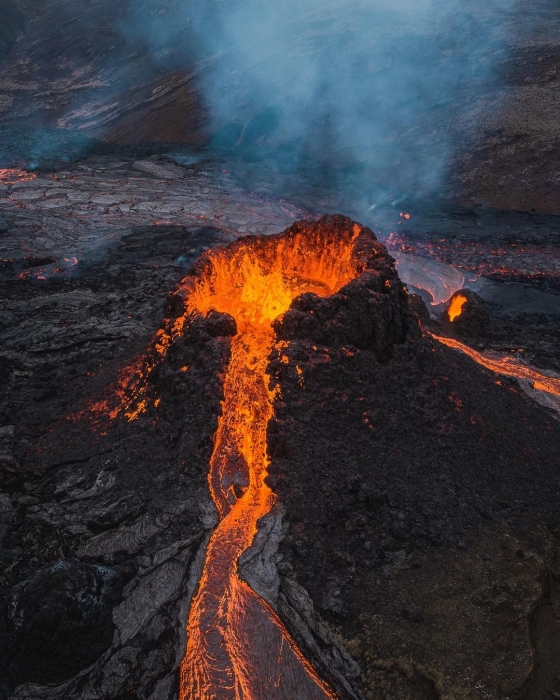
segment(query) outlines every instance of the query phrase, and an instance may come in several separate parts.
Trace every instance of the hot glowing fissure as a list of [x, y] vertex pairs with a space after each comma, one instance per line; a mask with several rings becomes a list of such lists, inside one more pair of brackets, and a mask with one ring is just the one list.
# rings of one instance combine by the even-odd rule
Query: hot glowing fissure
[[352, 255], [354, 241], [360, 233], [360, 226], [355, 226], [353, 237], [331, 242], [331, 246], [317, 245], [299, 238], [270, 240], [262, 250], [238, 248], [234, 253], [218, 251], [208, 258], [209, 271], [188, 290], [187, 313], [227, 312], [235, 318], [238, 332], [231, 344], [231, 357], [224, 385], [224, 398], [210, 466], [209, 479], [210, 491], [218, 511], [219, 523], [209, 542], [198, 590], [192, 602], [187, 627], [187, 650], [181, 667], [180, 700], [240, 699], [255, 700], [303, 697], [315, 700], [335, 697], [334, 693], [323, 683], [298, 649], [272, 608], [238, 577], [237, 564], [240, 555], [250, 546], [257, 531], [259, 519], [271, 510], [276, 497], [265, 482], [268, 464], [267, 447], [267, 425], [273, 414], [274, 393], [270, 388], [266, 367], [276, 338], [271, 323], [288, 309], [293, 299], [301, 293], [312, 292], [322, 296], [330, 295], [357, 276]]

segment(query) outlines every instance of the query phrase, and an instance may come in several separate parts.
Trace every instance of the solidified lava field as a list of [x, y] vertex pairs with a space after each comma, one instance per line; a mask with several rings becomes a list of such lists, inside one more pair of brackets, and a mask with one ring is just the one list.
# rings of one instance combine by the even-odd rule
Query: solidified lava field
[[[431, 318], [421, 298], [406, 292], [384, 247], [376, 243], [379, 253], [371, 283], [359, 278], [328, 298], [303, 293], [273, 325], [276, 340], [267, 368], [275, 401], [267, 431], [268, 483], [278, 500], [261, 522], [255, 541], [239, 561], [239, 575], [272, 609], [316, 673], [342, 698], [547, 697], [556, 690], [559, 646], [558, 511], [560, 440], [557, 411], [538, 403], [528, 387], [488, 370], [429, 336], [452, 336], [478, 350], [507, 350], [540, 331], [542, 346], [526, 344], [526, 354], [540, 370], [552, 372], [559, 364], [554, 316], [506, 313], [467, 290], [467, 303], [458, 319]], [[8, 698], [176, 698], [186, 641], [185, 627], [217, 516], [207, 479], [237, 324], [220, 312], [193, 318], [184, 332], [170, 334], [183, 307], [180, 280], [199, 274], [200, 262], [184, 273], [205, 248], [221, 250], [233, 235], [219, 226], [138, 225], [119, 231], [104, 251], [87, 252], [74, 269], [39, 277], [8, 268], [3, 281], [2, 419], [1, 592], [4, 613], [0, 619], [1, 693]], [[320, 246], [322, 231], [332, 236], [359, 225], [341, 216], [293, 226]], [[244, 497], [243, 469], [232, 481], [231, 499]], [[233, 244], [258, 249], [258, 237]], [[60, 259], [65, 243], [51, 257]]]

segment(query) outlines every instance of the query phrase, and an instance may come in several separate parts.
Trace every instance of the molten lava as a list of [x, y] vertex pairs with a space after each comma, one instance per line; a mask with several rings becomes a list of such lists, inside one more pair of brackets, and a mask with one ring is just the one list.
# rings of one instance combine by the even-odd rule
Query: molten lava
[[0, 183], [8, 185], [14, 184], [25, 181], [30, 181], [36, 178], [35, 174], [16, 168], [9, 168], [5, 169], [0, 169]]
[[499, 374], [522, 380], [527, 380], [532, 383], [533, 389], [547, 393], [560, 398], [560, 377], [556, 377], [545, 374], [527, 365], [515, 357], [493, 353], [481, 353], [454, 339], [431, 334], [434, 339], [447, 346], [462, 352], [479, 364]]
[[299, 698], [322, 699], [335, 697], [298, 650], [276, 614], [238, 575], [237, 562], [241, 554], [250, 546], [257, 531], [259, 519], [270, 511], [276, 497], [264, 481], [267, 474], [267, 425], [273, 414], [274, 392], [269, 389], [268, 357], [276, 341], [271, 323], [288, 309], [294, 298], [307, 291], [328, 297], [359, 275], [354, 257], [354, 245], [362, 228], [356, 224], [345, 235], [314, 241], [304, 232], [287, 237], [272, 236], [254, 245], [241, 241], [239, 245], [207, 254], [202, 275], [194, 282], [185, 282], [187, 315], [215, 311], [228, 313], [235, 319], [238, 332], [232, 341], [230, 361], [224, 387], [224, 400], [210, 465], [209, 485], [221, 521], [210, 539], [198, 591], [192, 602], [188, 623], [188, 643], [181, 669], [180, 700], [240, 699], [251, 700]]
[[[395, 258], [419, 258], [425, 262], [439, 262], [446, 266], [456, 266], [467, 273], [466, 277], [485, 277], [498, 280], [508, 280], [513, 277], [531, 283], [547, 282], [555, 287], [560, 283], [560, 250], [556, 244], [503, 242], [497, 245], [491, 245], [486, 242], [468, 240], [458, 241], [456, 237], [440, 238], [427, 234], [420, 239], [415, 236], [411, 237], [404, 232], [392, 232], [386, 242], [387, 248]], [[407, 280], [403, 278], [406, 283], [414, 284], [413, 280]], [[416, 263], [415, 267], [422, 267]], [[462, 289], [460, 285], [456, 290]]]
[[462, 294], [457, 294], [452, 298], [449, 306], [447, 310], [448, 316], [450, 321], [452, 322], [462, 314], [464, 305], [468, 302], [467, 297]]

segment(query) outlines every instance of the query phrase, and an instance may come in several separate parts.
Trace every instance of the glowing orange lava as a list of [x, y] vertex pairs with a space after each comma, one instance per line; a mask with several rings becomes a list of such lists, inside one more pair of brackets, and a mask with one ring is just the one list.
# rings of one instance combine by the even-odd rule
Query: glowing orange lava
[[479, 364], [499, 374], [532, 382], [534, 389], [560, 397], [560, 378], [544, 374], [525, 364], [517, 358], [496, 353], [481, 353], [454, 339], [431, 334], [434, 339], [447, 346], [458, 350], [466, 354]]
[[5, 169], [0, 169], [0, 182], [4, 184], [14, 184], [18, 182], [30, 181], [36, 178], [35, 174], [16, 168], [9, 168]]
[[462, 314], [464, 305], [468, 302], [467, 297], [461, 294], [457, 294], [452, 298], [449, 306], [447, 310], [448, 316], [450, 321], [452, 322], [458, 317]]
[[206, 254], [204, 274], [188, 288], [185, 300], [188, 313], [207, 313], [212, 310], [229, 313], [236, 320], [238, 332], [232, 342], [231, 357], [224, 386], [224, 400], [210, 465], [209, 483], [220, 521], [210, 540], [198, 591], [192, 602], [187, 628], [188, 642], [180, 674], [180, 700], [265, 700], [304, 698], [321, 700], [337, 697], [318, 677], [296, 646], [274, 611], [238, 576], [237, 563], [240, 556], [252, 543], [260, 518], [269, 512], [276, 498], [265, 482], [267, 471], [267, 425], [273, 414], [274, 392], [270, 390], [266, 367], [276, 338], [270, 323], [288, 309], [293, 299], [301, 293], [312, 292], [322, 296], [331, 295], [358, 275], [352, 251], [362, 228], [356, 225], [345, 235], [325, 237], [319, 241], [309, 240], [309, 232], [285, 237], [272, 236], [253, 245], [244, 244]]

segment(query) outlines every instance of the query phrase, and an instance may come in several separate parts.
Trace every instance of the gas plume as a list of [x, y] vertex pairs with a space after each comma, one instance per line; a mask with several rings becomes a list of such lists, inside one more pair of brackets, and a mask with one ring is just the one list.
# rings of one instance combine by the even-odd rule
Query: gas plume
[[180, 28], [188, 28], [190, 39], [183, 49], [209, 61], [208, 67], [199, 85], [209, 111], [209, 130], [217, 146], [258, 148], [268, 158], [291, 151], [295, 168], [302, 154], [317, 156], [332, 167], [362, 166], [362, 176], [377, 178], [381, 185], [396, 184], [410, 192], [424, 193], [440, 186], [454, 143], [458, 120], [469, 113], [461, 128], [464, 139], [465, 121], [476, 124], [476, 100], [496, 75], [497, 64], [506, 54], [508, 15], [517, 0], [494, 0], [493, 4], [474, 0], [287, 0], [263, 3], [256, 0], [215, 0], [202, 3], [163, 4], [156, 14], [148, 3], [139, 4], [123, 25], [123, 32], [142, 36], [158, 59], [176, 67]]

